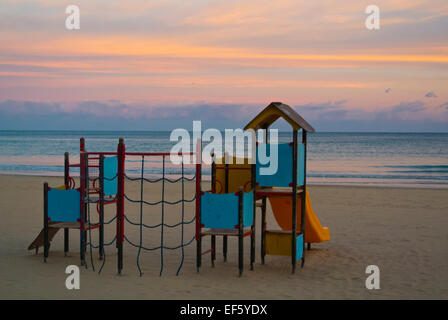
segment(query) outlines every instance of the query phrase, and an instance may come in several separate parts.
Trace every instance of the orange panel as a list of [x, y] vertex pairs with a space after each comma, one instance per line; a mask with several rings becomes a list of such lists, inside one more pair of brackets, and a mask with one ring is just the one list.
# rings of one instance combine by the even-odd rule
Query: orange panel
[[[307, 190], [306, 195], [306, 210], [307, 214], [305, 218], [305, 242], [310, 243], [316, 243], [330, 240], [330, 232], [328, 228], [322, 226], [319, 220], [315, 214], [312, 207], [308, 192]], [[270, 204], [276, 220], [282, 230], [291, 230], [292, 226], [292, 220], [291, 216], [292, 212], [292, 199], [289, 197], [269, 197]], [[297, 230], [300, 230], [301, 222], [301, 197], [297, 197]]]

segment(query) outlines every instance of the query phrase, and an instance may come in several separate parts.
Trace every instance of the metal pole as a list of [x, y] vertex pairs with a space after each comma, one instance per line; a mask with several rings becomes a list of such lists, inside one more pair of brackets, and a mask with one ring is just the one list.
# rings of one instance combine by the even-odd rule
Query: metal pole
[[238, 196], [238, 243], [239, 251], [238, 249], [239, 263], [239, 276], [241, 276], [243, 272], [243, 265], [244, 263], [243, 258], [244, 254], [243, 249], [244, 251], [243, 240], [244, 229], [243, 220], [243, 187], [239, 187]]
[[86, 188], [85, 179], [86, 171], [85, 173], [86, 159], [85, 154], [82, 152], [85, 152], [85, 140], [83, 136], [80, 140], [80, 192], [81, 192], [80, 196], [81, 200], [80, 209], [80, 255], [81, 265], [85, 265], [85, 248], [84, 241], [85, 243], [83, 228], [84, 230], [84, 220], [86, 209], [85, 197], [86, 195]]
[[296, 263], [296, 232], [297, 210], [297, 150], [298, 146], [297, 136], [298, 132], [294, 128], [293, 133], [293, 150], [292, 159], [293, 157], [292, 166], [292, 175], [293, 173], [292, 182], [292, 227], [291, 238], [292, 244], [291, 248], [292, 248], [291, 252], [292, 262], [292, 273], [296, 272], [295, 271]]
[[48, 256], [49, 250], [49, 244], [48, 225], [48, 184], [46, 181], [44, 184], [44, 262], [46, 262]]
[[[224, 193], [229, 193], [229, 168], [227, 156], [227, 153], [226, 153], [224, 158], [225, 164], [225, 176], [224, 189]], [[224, 235], [226, 236], [223, 236], [223, 257], [225, 263], [227, 261], [228, 243], [228, 236]]]
[[[69, 174], [69, 153], [65, 151], [64, 156], [64, 182], [66, 190], [70, 189]], [[64, 228], [64, 255], [66, 256], [69, 250], [69, 230], [68, 228]]]
[[266, 200], [266, 196], [263, 196], [262, 199], [262, 212], [261, 231], [261, 260], [263, 265], [265, 264], [266, 246], [266, 206], [267, 202]]
[[85, 150], [85, 139], [86, 138], [82, 137], [80, 139], [80, 152], [84, 152]]
[[[215, 155], [213, 152], [211, 155], [212, 159], [211, 174], [211, 189], [212, 193], [216, 193], [216, 162]], [[214, 267], [214, 262], [216, 259], [216, 236], [212, 234], [211, 239], [211, 259], [212, 267]]]
[[104, 155], [100, 155], [99, 160], [99, 210], [100, 218], [99, 216], [100, 221], [99, 236], [99, 259], [101, 260], [103, 259], [104, 251]]
[[64, 184], [67, 190], [68, 188], [69, 190], [69, 154], [70, 153], [66, 152], [64, 154]]
[[213, 152], [211, 155], [212, 159], [211, 174], [211, 187], [212, 193], [216, 193], [216, 162], [215, 155]]
[[124, 139], [120, 137], [119, 141], [117, 153], [118, 159], [118, 169], [117, 180], [118, 184], [117, 201], [117, 250], [118, 248], [117, 256], [118, 254], [117, 264], [118, 274], [121, 274], [123, 267], [123, 252], [124, 230], [124, 176], [125, 150]]
[[[212, 159], [211, 174], [211, 187], [212, 193], [216, 193], [216, 166], [215, 155], [213, 152], [211, 155]], [[216, 236], [212, 234], [211, 239], [211, 262], [213, 268], [214, 266], [214, 262], [216, 259]]]
[[[301, 232], [303, 239], [303, 247], [304, 245], [303, 252], [301, 266], [303, 268], [305, 261], [305, 234], [306, 212], [306, 194], [307, 190], [306, 185], [306, 179], [307, 165], [306, 167], [307, 160], [306, 162], [307, 154], [307, 133], [306, 131], [302, 129], [302, 142], [304, 145], [304, 172], [303, 191], [301, 197]], [[308, 245], [308, 249], [312, 248], [311, 247], [309, 242]]]
[[215, 250], [216, 248], [216, 237], [215, 235], [211, 235], [211, 259], [212, 267], [214, 267], [214, 262], [216, 258]]
[[86, 200], [86, 164], [87, 166], [86, 159], [86, 154], [82, 153], [80, 155], [80, 178], [81, 192], [80, 196], [81, 200], [80, 211], [81, 209], [80, 216], [80, 255], [81, 265], [86, 265], [85, 260], [85, 234], [84, 230], [85, 226]]
[[202, 152], [202, 144], [201, 139], [198, 139], [196, 147], [196, 233], [197, 255], [197, 271], [198, 273], [201, 266], [202, 246], [201, 223], [201, 169], [202, 160], [201, 156]]
[[[266, 226], [267, 226], [266, 222], [267, 196], [263, 196], [262, 199], [262, 211], [261, 232], [261, 258], [263, 266], [265, 264], [266, 246]], [[269, 142], [268, 128], [264, 128], [263, 135], [264, 141], [262, 141], [266, 144], [270, 143]]]
[[254, 269], [255, 257], [255, 236], [256, 228], [255, 230], [256, 220], [256, 189], [255, 191], [256, 186], [255, 181], [256, 169], [256, 165], [254, 162], [251, 166], [251, 184], [253, 195], [253, 222], [251, 228], [251, 262], [250, 269], [252, 270]]

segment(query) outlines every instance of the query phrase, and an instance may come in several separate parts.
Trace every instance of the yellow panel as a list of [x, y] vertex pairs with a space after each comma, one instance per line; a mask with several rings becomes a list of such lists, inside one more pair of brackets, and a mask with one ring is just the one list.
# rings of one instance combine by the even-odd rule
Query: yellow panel
[[[228, 193], [238, 192], [240, 186], [242, 186], [245, 192], [249, 192], [251, 189], [251, 166], [248, 162], [248, 158], [244, 158], [244, 164], [236, 164], [236, 157], [233, 157], [233, 164], [229, 164], [229, 184]], [[220, 161], [224, 164], [216, 164], [216, 193], [225, 193], [225, 162], [223, 157]], [[244, 168], [248, 170], [231, 170], [235, 168], [239, 169]]]
[[62, 190], [66, 190], [66, 186], [64, 185], [62, 186], [61, 186], [53, 188], [54, 189]]
[[270, 231], [266, 231], [266, 254], [270, 255], [274, 255], [291, 256], [291, 243], [292, 245], [291, 237], [291, 233], [277, 232]]

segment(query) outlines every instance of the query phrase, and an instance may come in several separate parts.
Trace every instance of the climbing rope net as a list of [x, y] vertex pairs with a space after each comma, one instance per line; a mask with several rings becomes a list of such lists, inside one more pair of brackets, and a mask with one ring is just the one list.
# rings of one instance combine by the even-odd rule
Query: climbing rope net
[[[139, 154], [133, 153], [131, 159], [127, 156], [125, 162], [129, 165], [122, 173], [123, 180], [133, 185], [128, 190], [137, 190], [136, 195], [132, 196], [126, 192], [122, 192], [122, 201], [127, 202], [122, 216], [121, 223], [127, 223], [129, 227], [137, 228], [138, 240], [133, 240], [123, 232], [121, 239], [138, 250], [136, 260], [139, 275], [142, 276], [142, 252], [160, 252], [160, 265], [159, 276], [163, 274], [166, 251], [180, 250], [181, 254], [176, 272], [178, 276], [184, 263], [185, 253], [184, 249], [195, 240], [195, 234], [191, 238], [185, 236], [185, 227], [194, 223], [196, 218], [193, 210], [187, 210], [186, 205], [196, 201], [196, 193], [192, 197], [186, 198], [186, 183], [196, 181], [197, 173], [188, 169], [183, 162], [179, 165], [167, 164], [167, 158], [170, 154]], [[86, 202], [86, 229], [84, 248], [89, 246], [90, 260], [93, 270], [95, 270], [92, 253], [93, 249], [98, 249], [103, 262], [98, 272], [101, 273], [106, 261], [106, 247], [118, 242], [120, 238], [118, 220], [117, 225], [117, 233], [110, 241], [104, 241], [104, 227], [112, 222], [120, 219], [118, 209], [116, 215], [106, 221], [104, 219], [104, 204], [117, 203], [120, 193], [108, 198], [91, 196], [103, 194], [104, 182], [118, 179], [120, 172], [111, 177], [106, 177], [99, 164], [99, 171], [96, 176], [89, 177], [88, 168], [85, 173], [86, 179], [85, 188]], [[169, 199], [167, 192], [178, 195], [168, 188], [171, 185], [180, 185], [180, 197], [174, 201]], [[175, 230], [181, 237], [174, 243], [167, 243], [166, 234], [168, 230]], [[155, 185], [160, 185], [160, 198], [155, 201], [151, 201], [144, 196], [156, 194], [157, 186], [145, 189], [148, 184]], [[172, 222], [176, 217], [172, 217], [173, 210], [168, 210], [168, 206], [180, 206], [180, 221]], [[92, 238], [92, 230], [97, 226], [100, 230], [99, 245], [94, 244]], [[91, 214], [90, 205], [95, 203], [99, 214], [99, 221], [95, 222]], [[149, 224], [144, 222], [145, 218], [149, 213], [151, 220], [160, 219], [157, 223]], [[159, 230], [159, 236], [156, 242], [154, 238], [155, 233], [148, 232], [152, 230]], [[155, 243], [152, 247], [147, 245], [148, 239], [146, 235], [150, 235], [150, 241]], [[187, 216], [187, 211], [193, 212], [192, 217]], [[87, 156], [87, 163], [85, 167], [89, 168], [89, 161]], [[157, 171], [153, 170], [155, 164]], [[154, 217], [155, 213], [160, 217]]]
[[[194, 181], [196, 176], [188, 177], [185, 174], [185, 167], [182, 161], [179, 177], [174, 179], [167, 177], [166, 172], [166, 156], [162, 154], [162, 177], [151, 179], [145, 177], [145, 155], [141, 155], [141, 160], [126, 160], [129, 162], [140, 162], [140, 176], [136, 177], [132, 177], [125, 173], [125, 179], [129, 181], [137, 181], [140, 185], [140, 199], [132, 199], [124, 193], [124, 198], [128, 201], [139, 205], [138, 221], [132, 221], [127, 214], [124, 214], [125, 221], [130, 224], [139, 228], [139, 243], [132, 242], [125, 234], [124, 237], [125, 241], [134, 247], [138, 248], [137, 261], [137, 265], [140, 275], [142, 275], [140, 260], [142, 250], [147, 251], [160, 251], [160, 275], [162, 275], [164, 267], [164, 251], [181, 249], [181, 259], [176, 274], [178, 275], [184, 263], [184, 248], [192, 243], [195, 238], [195, 236], [185, 242], [184, 231], [185, 225], [192, 224], [195, 220], [195, 216], [186, 220], [185, 213], [185, 204], [194, 202], [196, 198], [196, 194], [190, 199], [185, 199], [185, 181]], [[156, 184], [154, 183], [161, 183], [161, 200], [152, 202], [144, 200], [144, 183]], [[143, 218], [144, 206], [154, 207], [158, 206], [160, 211], [160, 222], [152, 225], [143, 223]], [[160, 243], [151, 247], [143, 246], [143, 234], [145, 229], [156, 229], [160, 229]], [[181, 236], [180, 243], [175, 246], [167, 246], [165, 242], [165, 236], [166, 228], [176, 228], [180, 226]], [[173, 224], [166, 223], [166, 206], [173, 206], [176, 205], [181, 205], [181, 221]], [[166, 197], [166, 183], [172, 184], [181, 182], [181, 199], [174, 201], [168, 201]]]

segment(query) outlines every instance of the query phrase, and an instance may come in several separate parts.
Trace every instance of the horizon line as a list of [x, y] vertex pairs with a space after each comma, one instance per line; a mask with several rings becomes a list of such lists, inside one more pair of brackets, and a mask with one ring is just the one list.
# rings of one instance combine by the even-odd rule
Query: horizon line
[[[16, 131], [29, 132], [133, 132], [137, 133], [148, 132], [170, 132], [178, 128], [170, 130], [86, 130], [80, 129], [76, 130], [66, 129], [0, 129], [0, 132], [12, 132]], [[361, 133], [363, 134], [367, 133], [386, 134], [399, 134], [397, 133], [406, 134], [448, 134], [448, 131], [329, 131], [324, 130], [313, 132], [316, 133]], [[281, 133], [290, 133], [293, 131], [277, 130]], [[225, 129], [218, 129], [219, 131], [223, 131], [227, 129], [243, 129], [241, 128], [227, 128]], [[204, 131], [208, 129], [217, 129], [215, 128], [206, 128]], [[186, 130], [189, 132], [193, 132], [193, 130]]]

